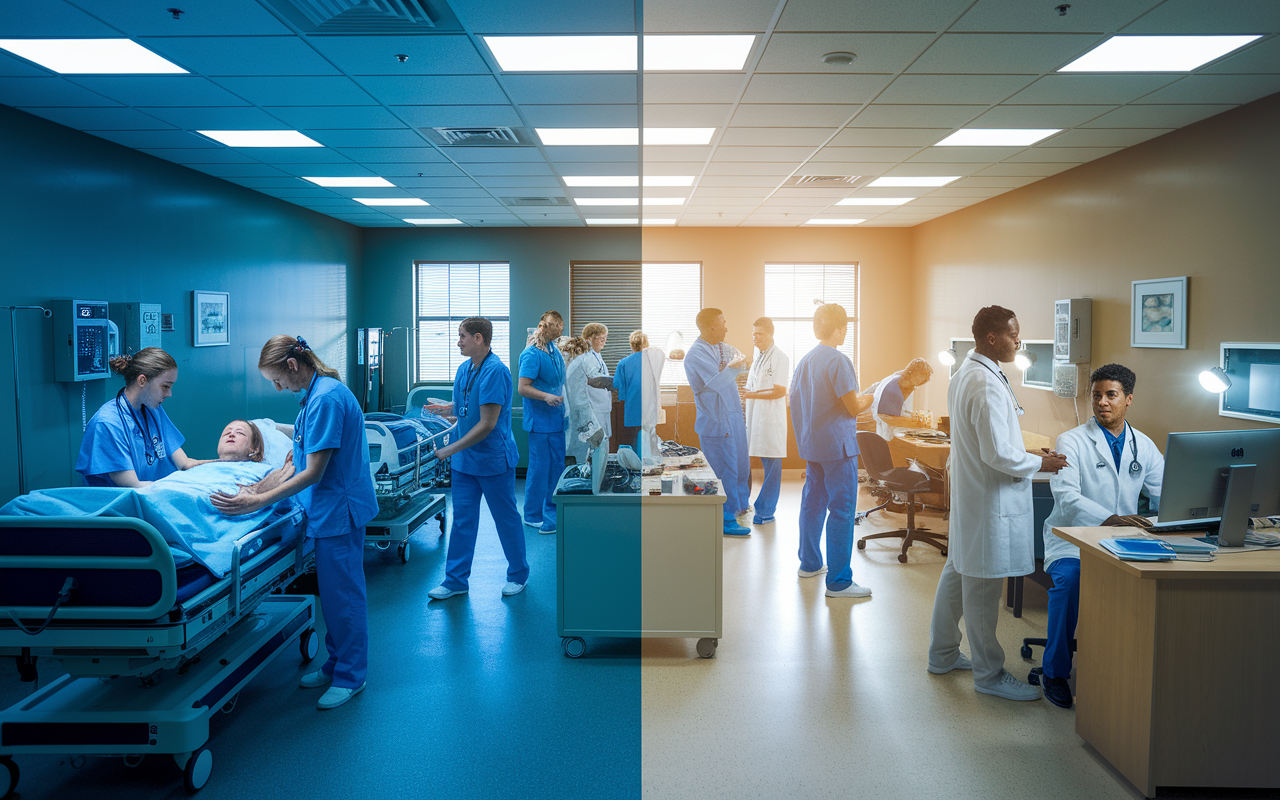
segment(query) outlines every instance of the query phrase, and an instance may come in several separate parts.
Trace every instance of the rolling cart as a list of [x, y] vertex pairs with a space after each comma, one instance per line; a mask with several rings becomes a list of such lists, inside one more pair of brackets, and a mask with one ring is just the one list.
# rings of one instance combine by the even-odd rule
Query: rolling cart
[[384, 517], [380, 514], [366, 526], [365, 543], [385, 551], [394, 543], [402, 563], [407, 563], [410, 557], [410, 536], [433, 516], [439, 522], [441, 534], [447, 530], [446, 495], [423, 492], [412, 499], [391, 516]]

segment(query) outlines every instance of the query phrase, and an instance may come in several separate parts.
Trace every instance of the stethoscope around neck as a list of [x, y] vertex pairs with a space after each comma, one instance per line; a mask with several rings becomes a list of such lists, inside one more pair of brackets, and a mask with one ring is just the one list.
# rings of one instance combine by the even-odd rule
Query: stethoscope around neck
[[978, 363], [993, 374], [1000, 378], [1005, 385], [1011, 396], [1015, 405], [1015, 411], [1018, 416], [1023, 416], [1025, 412], [1011, 386], [1007, 378], [1003, 373], [992, 368], [984, 362], [973, 359], [976, 363]]
[[[124, 405], [128, 408], [129, 414], [139, 432], [143, 434], [144, 444], [150, 444], [150, 452], [144, 450], [144, 456], [147, 466], [152, 466], [158, 460], [163, 459], [163, 444], [160, 432], [159, 420], [157, 418], [157, 431], [152, 434], [147, 423], [147, 409], [144, 403], [142, 406], [141, 419], [135, 413], [127, 398], [124, 398]], [[123, 424], [125, 421], [124, 413], [120, 410], [121, 400], [124, 395], [123, 387], [117, 393], [115, 400], [117, 411]]]
[[[1137, 457], [1137, 445], [1136, 438], [1131, 427], [1126, 421], [1125, 428], [1128, 435], [1131, 452], [1131, 462], [1128, 469], [1130, 475], [1135, 476], [1139, 474], [1143, 468]], [[1106, 468], [1105, 461], [1099, 461], [1095, 468]]]

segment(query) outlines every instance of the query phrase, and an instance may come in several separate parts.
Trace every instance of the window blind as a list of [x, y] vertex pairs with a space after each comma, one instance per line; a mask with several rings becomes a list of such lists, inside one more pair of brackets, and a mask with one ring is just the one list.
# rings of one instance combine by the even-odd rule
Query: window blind
[[[668, 351], [671, 334], [680, 332], [686, 352], [698, 336], [696, 317], [702, 306], [702, 267], [700, 263], [644, 263], [642, 273], [641, 328], [649, 335], [651, 345]], [[669, 361], [665, 363], [661, 380], [663, 386], [687, 385], [683, 361]]]
[[629, 336], [633, 330], [643, 329], [641, 312], [642, 298], [641, 264], [636, 263], [573, 263], [571, 267], [571, 300], [570, 327], [565, 333], [574, 336], [580, 336], [585, 325], [592, 322], [604, 324], [610, 331], [602, 355], [611, 372], [615, 371], [618, 361], [630, 354]]
[[463, 319], [473, 316], [487, 317], [493, 324], [492, 351], [510, 367], [509, 262], [415, 262], [415, 280], [417, 380], [452, 380], [462, 359], [457, 347], [457, 328]]
[[765, 314], [775, 322], [775, 344], [788, 355], [792, 370], [800, 359], [818, 343], [813, 333], [812, 323], [816, 307], [826, 303], [838, 303], [844, 307], [849, 318], [847, 341], [838, 349], [851, 359], [856, 370], [858, 366], [858, 264], [765, 264]]

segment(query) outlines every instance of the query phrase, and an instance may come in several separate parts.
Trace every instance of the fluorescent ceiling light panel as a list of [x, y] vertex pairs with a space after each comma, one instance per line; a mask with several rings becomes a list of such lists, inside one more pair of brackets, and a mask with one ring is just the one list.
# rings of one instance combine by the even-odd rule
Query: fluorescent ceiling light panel
[[686, 198], [680, 197], [645, 197], [643, 200], [643, 205], [648, 206], [665, 206], [684, 205]]
[[636, 187], [640, 184], [638, 176], [564, 176], [564, 181], [568, 187], [603, 187], [607, 188], [618, 187]]
[[959, 179], [962, 176], [935, 176], [933, 177], [884, 177], [878, 178], [866, 185], [870, 187], [891, 187], [895, 188], [914, 187], [940, 187]]
[[417, 225], [442, 225], [463, 224], [460, 220], [449, 218], [412, 218], [408, 219], [404, 219], [405, 222]]
[[994, 147], [1029, 146], [1059, 132], [1062, 129], [995, 129], [967, 128], [959, 130], [940, 141], [935, 146], [985, 146]]
[[634, 225], [638, 224], [638, 218], [587, 218], [586, 223], [592, 225]]
[[263, 147], [324, 147], [320, 143], [295, 130], [199, 130], [198, 133], [230, 147], [240, 148]]
[[304, 177], [302, 179], [323, 187], [340, 188], [395, 187], [392, 183], [381, 177]]
[[636, 198], [574, 198], [575, 204], [582, 206], [634, 206], [639, 205], [639, 200]]
[[1181, 72], [1190, 71], [1258, 39], [1260, 35], [1237, 35], [1223, 36], [1189, 35], [1185, 36], [1114, 36], [1078, 59], [1061, 68], [1057, 72]]
[[916, 197], [902, 198], [879, 198], [868, 197], [864, 198], [848, 198], [838, 201], [835, 205], [842, 206], [899, 206], [917, 199]]
[[691, 186], [694, 180], [694, 176], [645, 176], [643, 180], [643, 185], [647, 187], [686, 187]]
[[743, 69], [755, 40], [755, 35], [646, 35], [644, 43], [644, 70], [649, 71], [739, 71]]
[[187, 74], [187, 70], [181, 68], [129, 39], [0, 39], [1, 48], [53, 71], [64, 74]]
[[708, 145], [715, 133], [716, 128], [644, 128], [644, 145]]
[[673, 225], [676, 223], [676, 219], [672, 218], [644, 218], [642, 223], [646, 225], [653, 224], [669, 224]]
[[562, 72], [635, 71], [637, 67], [637, 38], [633, 36], [482, 36], [503, 72]]
[[416, 198], [351, 198], [356, 201], [367, 206], [426, 206], [430, 204], [424, 200]]
[[867, 221], [864, 219], [848, 219], [826, 218], [812, 219], [804, 223], [808, 225], [854, 225]]
[[637, 128], [534, 128], [544, 146], [602, 145], [600, 146], [637, 145], [639, 141]]

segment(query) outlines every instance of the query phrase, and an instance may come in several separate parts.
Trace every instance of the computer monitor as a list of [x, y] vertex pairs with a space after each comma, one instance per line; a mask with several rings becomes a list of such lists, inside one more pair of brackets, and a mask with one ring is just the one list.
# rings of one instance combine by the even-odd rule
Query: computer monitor
[[1170, 433], [1167, 442], [1159, 514], [1161, 524], [1184, 521], [1219, 522], [1219, 546], [1236, 547], [1243, 545], [1249, 517], [1280, 514], [1280, 427], [1276, 429]]

